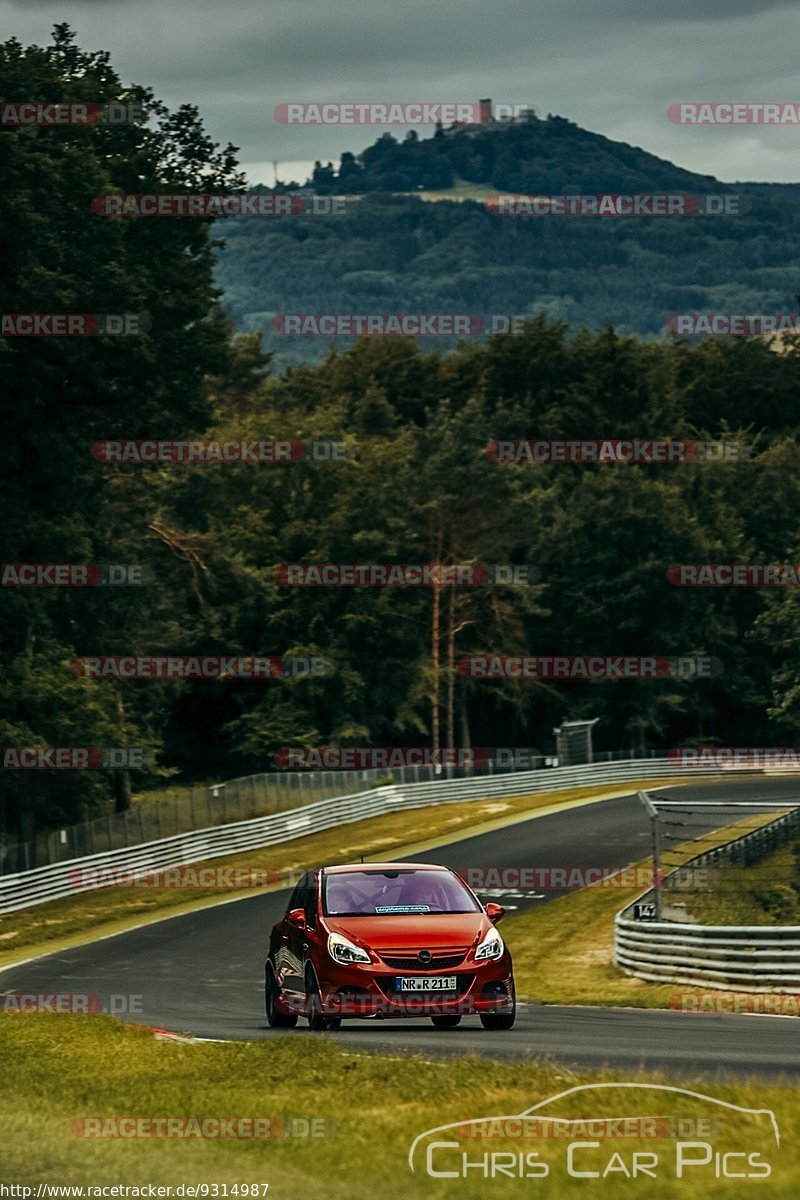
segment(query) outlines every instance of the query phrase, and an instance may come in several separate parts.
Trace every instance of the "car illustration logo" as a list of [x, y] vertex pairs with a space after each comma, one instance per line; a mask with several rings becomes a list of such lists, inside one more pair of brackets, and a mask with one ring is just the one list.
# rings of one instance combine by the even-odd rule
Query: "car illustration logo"
[[[428, 1129], [414, 1138], [407, 1160], [412, 1174], [421, 1166], [430, 1178], [465, 1178], [477, 1165], [463, 1141], [471, 1137], [497, 1139], [498, 1150], [488, 1152], [483, 1159], [484, 1178], [494, 1177], [495, 1164], [514, 1160], [513, 1141], [526, 1138], [526, 1145], [516, 1156], [520, 1178], [544, 1177], [562, 1169], [571, 1177], [599, 1177], [599, 1171], [578, 1171], [575, 1160], [599, 1153], [601, 1163], [607, 1159], [628, 1178], [637, 1178], [636, 1162], [648, 1161], [648, 1172], [679, 1178], [708, 1169], [718, 1178], [735, 1178], [745, 1159], [750, 1170], [740, 1177], [769, 1177], [774, 1167], [764, 1153], [766, 1145], [780, 1147], [781, 1138], [774, 1110], [747, 1108], [706, 1094], [671, 1085], [618, 1081], [574, 1086], [542, 1100], [517, 1115], [472, 1118]], [[593, 1139], [625, 1137], [646, 1139], [648, 1154], [633, 1149], [630, 1170], [624, 1160], [624, 1154], [598, 1140], [585, 1141], [588, 1132]], [[759, 1135], [760, 1149], [750, 1150], [745, 1144], [742, 1118], [753, 1118], [754, 1127], [746, 1132]], [[609, 1099], [595, 1109], [586, 1105], [591, 1096], [598, 1100], [605, 1095]], [[630, 1107], [612, 1097], [620, 1092], [631, 1099]], [[541, 1153], [552, 1138], [553, 1154], [544, 1158]], [[694, 1110], [700, 1101], [700, 1113], [684, 1113], [688, 1101]], [[528, 1151], [529, 1144], [537, 1145], [537, 1151]], [[614, 1115], [600, 1116], [604, 1108]], [[674, 1104], [664, 1105], [668, 1097]]]

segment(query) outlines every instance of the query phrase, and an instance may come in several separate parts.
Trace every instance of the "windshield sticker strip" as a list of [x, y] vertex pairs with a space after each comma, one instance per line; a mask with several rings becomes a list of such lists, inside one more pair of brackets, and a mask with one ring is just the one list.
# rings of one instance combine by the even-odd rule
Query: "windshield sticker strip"
[[397, 905], [375, 906], [375, 914], [395, 914], [418, 913], [426, 913], [431, 911], [429, 905], [419, 904], [421, 905]]

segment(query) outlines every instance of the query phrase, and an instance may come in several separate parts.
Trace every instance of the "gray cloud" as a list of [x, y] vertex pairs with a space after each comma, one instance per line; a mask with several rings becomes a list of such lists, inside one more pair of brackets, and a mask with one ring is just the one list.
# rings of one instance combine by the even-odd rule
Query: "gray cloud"
[[212, 137], [240, 145], [243, 161], [337, 159], [342, 150], [359, 151], [382, 131], [376, 127], [286, 127], [273, 122], [274, 106], [294, 100], [472, 100], [485, 95], [510, 103], [533, 103], [540, 113], [556, 112], [605, 135], [634, 143], [687, 167], [729, 179], [797, 179], [797, 128], [680, 128], [666, 121], [667, 105], [680, 100], [791, 100], [796, 98], [796, 7], [778, 0], [725, 0], [602, 0], [508, 0], [501, 5], [479, 0], [369, 0], [230, 0], [223, 8], [214, 0], [52, 0], [13, 0], [0, 9], [0, 36], [44, 44], [54, 23], [68, 19], [86, 49], [108, 49], [123, 80], [149, 84], [168, 104], [197, 103]]

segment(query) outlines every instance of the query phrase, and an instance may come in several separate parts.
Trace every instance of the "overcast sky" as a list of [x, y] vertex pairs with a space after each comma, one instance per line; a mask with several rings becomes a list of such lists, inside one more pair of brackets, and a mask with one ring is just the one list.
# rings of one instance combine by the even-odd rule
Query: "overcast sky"
[[[797, 66], [800, 0], [443, 0], [131, 0], [0, 0], [0, 39], [16, 36], [24, 43], [47, 44], [53, 24], [68, 21], [85, 50], [107, 49], [123, 81], [149, 85], [171, 108], [185, 102], [198, 104], [211, 137], [240, 146], [240, 159], [252, 182], [273, 183], [272, 160], [279, 160], [281, 178], [303, 178], [315, 159], [338, 161], [342, 149], [358, 152], [382, 131], [380, 127], [284, 126], [273, 119], [275, 105], [295, 101], [473, 101], [485, 96], [510, 104], [532, 104], [542, 116], [552, 111], [611, 138], [632, 143], [687, 168], [727, 180], [800, 181], [800, 126], [691, 128], [670, 124], [665, 111], [675, 101], [800, 101]], [[407, 129], [393, 126], [392, 132], [402, 139]]]

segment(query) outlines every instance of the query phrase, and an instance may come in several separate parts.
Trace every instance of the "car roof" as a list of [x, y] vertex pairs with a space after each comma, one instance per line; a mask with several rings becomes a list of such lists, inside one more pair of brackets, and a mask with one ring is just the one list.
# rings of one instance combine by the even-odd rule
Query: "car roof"
[[408, 869], [439, 871], [446, 871], [451, 872], [451, 868], [438, 864], [410, 862], [365, 862], [323, 867], [322, 871], [326, 874], [332, 874], [352, 872], [377, 871]]

